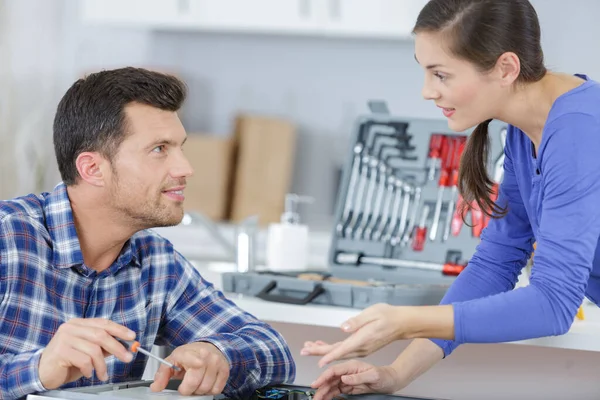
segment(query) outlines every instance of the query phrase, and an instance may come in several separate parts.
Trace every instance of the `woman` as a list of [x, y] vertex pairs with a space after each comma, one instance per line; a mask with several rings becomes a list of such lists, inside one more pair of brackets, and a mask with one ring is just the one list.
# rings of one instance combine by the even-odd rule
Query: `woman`
[[[537, 14], [528, 0], [430, 0], [422, 10], [415, 25], [415, 59], [425, 69], [424, 97], [442, 108], [452, 130], [461, 131], [476, 126], [468, 141], [461, 163], [459, 187], [467, 205], [474, 200], [489, 215], [493, 216], [469, 265], [453, 284], [439, 306], [405, 307], [378, 305], [368, 308], [341, 327], [351, 336], [339, 343], [307, 342], [301, 354], [323, 356], [319, 363], [321, 367], [334, 361], [367, 355], [397, 339], [415, 339], [390, 366], [378, 367], [354, 360], [331, 366], [312, 385], [318, 389], [314, 400], [328, 399], [340, 393], [394, 392], [403, 388], [463, 343], [493, 343], [564, 334], [568, 330], [585, 295], [596, 303], [600, 300], [600, 260], [597, 256], [600, 223], [600, 85], [584, 76], [550, 72], [544, 67]], [[509, 124], [505, 152], [504, 177], [496, 204], [490, 198], [492, 183], [486, 174], [487, 126], [493, 118]], [[513, 290], [518, 275], [531, 254], [534, 240], [536, 244], [535, 263], [529, 286]]]

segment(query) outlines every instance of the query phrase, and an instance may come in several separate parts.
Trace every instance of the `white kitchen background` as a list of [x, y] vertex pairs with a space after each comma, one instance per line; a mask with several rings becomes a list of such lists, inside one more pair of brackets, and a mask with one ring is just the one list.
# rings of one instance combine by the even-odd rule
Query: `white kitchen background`
[[[132, 22], [132, 9], [123, 5], [120, 26], [85, 25], [80, 18], [81, 0], [0, 0], [0, 197], [5, 198], [52, 188], [58, 180], [52, 145], [52, 121], [57, 101], [66, 89], [78, 76], [97, 69], [131, 65], [158, 67], [175, 72], [188, 81], [191, 91], [184, 115], [184, 123], [190, 132], [230, 134], [232, 116], [240, 109], [288, 117], [298, 125], [299, 135], [293, 187], [294, 192], [313, 196], [318, 201], [302, 210], [304, 219], [310, 224], [327, 224], [332, 213], [336, 191], [338, 169], [345, 158], [353, 120], [365, 110], [368, 99], [385, 99], [395, 115], [440, 118], [438, 109], [421, 99], [420, 92], [423, 73], [414, 61], [412, 41], [405, 36], [411, 21], [401, 21], [395, 29], [389, 11], [378, 25], [377, 7], [387, 7], [391, 10], [407, 7], [414, 14], [416, 0], [177, 0], [178, 7], [192, 7], [203, 2], [218, 4], [212, 24], [207, 22], [203, 30], [191, 29], [183, 23], [174, 24], [166, 7], [175, 0], [133, 1], [145, 11]], [[571, 73], [582, 72], [600, 80], [600, 54], [596, 50], [596, 39], [600, 34], [597, 17], [600, 13], [600, 2], [593, 0], [532, 0], [541, 18], [547, 66]], [[298, 14], [322, 13], [301, 23]], [[234, 9], [242, 10], [238, 19], [231, 16]], [[160, 30], [149, 29], [149, 25], [161, 26]], [[104, 19], [118, 17], [104, 14]]]

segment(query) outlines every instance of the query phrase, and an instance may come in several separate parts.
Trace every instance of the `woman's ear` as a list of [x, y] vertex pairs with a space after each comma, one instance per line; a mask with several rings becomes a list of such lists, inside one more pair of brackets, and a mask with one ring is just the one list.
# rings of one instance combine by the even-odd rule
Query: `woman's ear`
[[505, 87], [511, 86], [517, 79], [520, 73], [520, 60], [518, 56], [513, 52], [504, 52], [498, 59], [496, 63], [495, 70], [500, 81], [502, 86]]

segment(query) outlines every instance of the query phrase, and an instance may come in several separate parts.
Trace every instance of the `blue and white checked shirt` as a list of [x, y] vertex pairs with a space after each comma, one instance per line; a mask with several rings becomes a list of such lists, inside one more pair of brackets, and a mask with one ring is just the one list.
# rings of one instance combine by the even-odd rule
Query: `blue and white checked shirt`
[[[230, 378], [223, 393], [233, 396], [243, 396], [262, 386], [293, 381], [295, 377], [295, 365], [286, 342], [274, 329], [239, 308], [200, 276], [196, 269], [175, 250], [170, 242], [151, 231], [139, 231], [126, 244], [115, 262], [105, 271], [98, 273], [84, 265], [66, 187], [61, 183], [51, 192], [0, 202], [0, 399], [16, 399], [45, 389], [39, 381], [38, 366], [41, 353], [61, 324], [73, 318], [106, 318], [133, 330], [142, 347], [151, 348], [153, 344], [175, 347], [198, 341], [210, 342], [222, 351], [230, 363]], [[113, 383], [141, 379], [147, 360], [146, 356], [135, 352], [132, 363], [124, 363], [112, 356], [106, 358], [109, 378]], [[86, 386], [103, 383], [95, 375], [90, 379], [84, 377], [63, 387]]]

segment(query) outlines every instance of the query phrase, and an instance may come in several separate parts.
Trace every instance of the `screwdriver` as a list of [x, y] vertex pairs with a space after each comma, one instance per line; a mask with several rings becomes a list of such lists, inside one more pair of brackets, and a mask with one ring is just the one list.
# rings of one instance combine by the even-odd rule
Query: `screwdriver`
[[459, 176], [460, 160], [465, 147], [466, 137], [454, 137], [455, 142], [450, 169], [451, 171], [449, 187], [451, 187], [451, 193], [448, 208], [442, 239], [444, 242], [448, 240], [455, 207], [455, 199], [457, 195], [457, 191]]
[[419, 224], [415, 228], [413, 243], [412, 247], [414, 251], [423, 251], [424, 246], [426, 239], [427, 230], [426, 223], [429, 213], [430, 206], [424, 204], [422, 211], [421, 219]]
[[157, 356], [146, 350], [141, 347], [139, 341], [130, 340], [116, 339], [121, 343], [129, 350], [133, 353], [139, 352], [145, 355], [154, 359], [163, 364], [168, 366], [173, 369], [177, 371], [181, 371], [181, 369], [169, 362], [162, 358]]
[[449, 136], [443, 136], [441, 155], [441, 159], [440, 176], [438, 182], [438, 194], [435, 206], [433, 220], [429, 236], [430, 241], [435, 241], [436, 239], [440, 220], [442, 204], [445, 187], [449, 186], [450, 174], [449, 170], [452, 162], [453, 148], [455, 141], [453, 137]]

